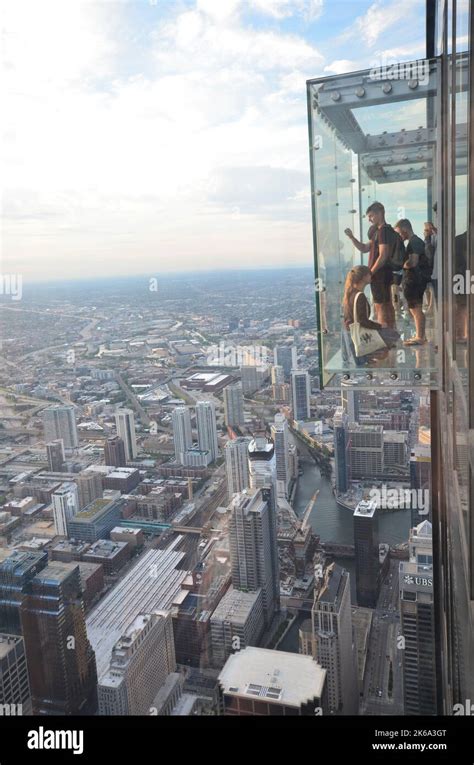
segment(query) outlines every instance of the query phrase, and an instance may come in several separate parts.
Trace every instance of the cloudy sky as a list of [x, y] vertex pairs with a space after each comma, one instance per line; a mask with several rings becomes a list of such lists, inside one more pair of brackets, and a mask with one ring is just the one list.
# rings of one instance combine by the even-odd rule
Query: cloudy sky
[[385, 57], [403, 60], [424, 57], [424, 0], [367, 1], [363, 0], [112, 0], [98, 3], [85, 0], [3, 0], [2, 157], [2, 273], [20, 273], [29, 281], [188, 270], [308, 264], [312, 261], [305, 83], [307, 78], [370, 67]]

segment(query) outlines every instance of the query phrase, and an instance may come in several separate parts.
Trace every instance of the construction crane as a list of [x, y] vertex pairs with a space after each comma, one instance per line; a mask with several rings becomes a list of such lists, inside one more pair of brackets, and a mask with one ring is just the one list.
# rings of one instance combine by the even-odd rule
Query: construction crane
[[301, 525], [301, 529], [305, 528], [307, 524], [312, 510], [319, 493], [320, 489], [317, 489], [313, 495], [307, 506], [303, 516]]

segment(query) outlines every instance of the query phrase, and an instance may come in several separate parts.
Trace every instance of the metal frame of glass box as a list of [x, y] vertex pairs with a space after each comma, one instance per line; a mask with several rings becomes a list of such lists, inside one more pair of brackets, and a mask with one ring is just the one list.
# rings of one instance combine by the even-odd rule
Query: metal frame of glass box
[[[351, 228], [359, 240], [366, 242], [365, 209], [375, 199], [385, 204], [388, 222], [394, 224], [398, 218], [411, 218], [416, 233], [422, 237], [422, 222], [434, 219], [433, 204], [440, 199], [442, 151], [439, 129], [441, 117], [440, 79], [441, 59], [433, 59], [387, 65], [364, 71], [309, 80], [307, 85], [309, 140], [315, 268], [315, 284], [321, 387], [325, 386], [338, 375], [370, 387], [376, 382], [395, 381], [434, 388], [438, 386], [438, 362], [436, 352], [440, 328], [433, 294], [427, 346], [409, 348], [400, 344], [383, 360], [361, 365], [354, 359], [342, 321], [342, 296], [346, 273], [353, 265], [367, 263], [367, 257], [359, 253], [344, 234], [344, 229]], [[467, 125], [457, 126], [456, 173], [467, 174]], [[461, 56], [456, 65], [461, 90], [467, 89], [468, 76], [466, 59]], [[442, 220], [438, 220], [438, 260], [442, 259]], [[404, 318], [400, 329], [405, 340], [412, 326], [412, 320]], [[441, 267], [438, 286], [441, 292]]]

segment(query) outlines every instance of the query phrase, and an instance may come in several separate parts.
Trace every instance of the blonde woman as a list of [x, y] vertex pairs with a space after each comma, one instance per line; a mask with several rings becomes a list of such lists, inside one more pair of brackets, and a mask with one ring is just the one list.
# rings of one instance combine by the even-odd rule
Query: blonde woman
[[[371, 282], [372, 274], [368, 266], [354, 266], [347, 274], [344, 290], [343, 303], [343, 311], [346, 341], [349, 345], [352, 355], [356, 360], [356, 364], [363, 364], [372, 358], [381, 358], [377, 354], [384, 354], [384, 351], [362, 357], [356, 358], [352, 342], [348, 333], [350, 325], [356, 320], [363, 328], [376, 329], [389, 349], [395, 345], [400, 336], [394, 329], [384, 327], [379, 323], [371, 320], [369, 303], [364, 293], [364, 288]], [[356, 305], [356, 317], [354, 313], [355, 299], [359, 295]]]

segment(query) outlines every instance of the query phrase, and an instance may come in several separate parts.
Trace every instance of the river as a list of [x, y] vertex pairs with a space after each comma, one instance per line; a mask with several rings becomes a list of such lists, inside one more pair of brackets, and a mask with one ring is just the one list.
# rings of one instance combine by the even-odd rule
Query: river
[[[319, 493], [309, 519], [314, 532], [319, 535], [322, 542], [335, 542], [354, 545], [353, 526], [353, 513], [339, 508], [333, 494], [331, 480], [320, 476], [320, 470], [311, 459], [300, 458], [300, 465], [305, 473], [300, 477], [295, 497], [294, 510], [298, 516], [302, 516], [314, 492], [319, 488]], [[394, 545], [408, 540], [411, 517], [411, 510], [379, 514], [379, 541]], [[300, 613], [279, 647], [280, 651], [298, 652], [298, 630], [301, 623], [311, 615]], [[351, 602], [356, 604], [355, 577], [355, 562], [353, 558], [335, 558], [336, 562], [350, 572]]]
[[[334, 542], [344, 544], [354, 544], [353, 529], [353, 515], [351, 511], [339, 508], [334, 497], [330, 479], [321, 477], [319, 469], [311, 459], [302, 458], [299, 462], [305, 473], [300, 477], [295, 497], [294, 510], [298, 516], [303, 515], [308, 503], [315, 491], [319, 488], [319, 493], [309, 519], [314, 532], [320, 536], [322, 542]], [[383, 513], [379, 515], [379, 540], [392, 546], [408, 540], [411, 517], [411, 511], [407, 509], [390, 513]]]

